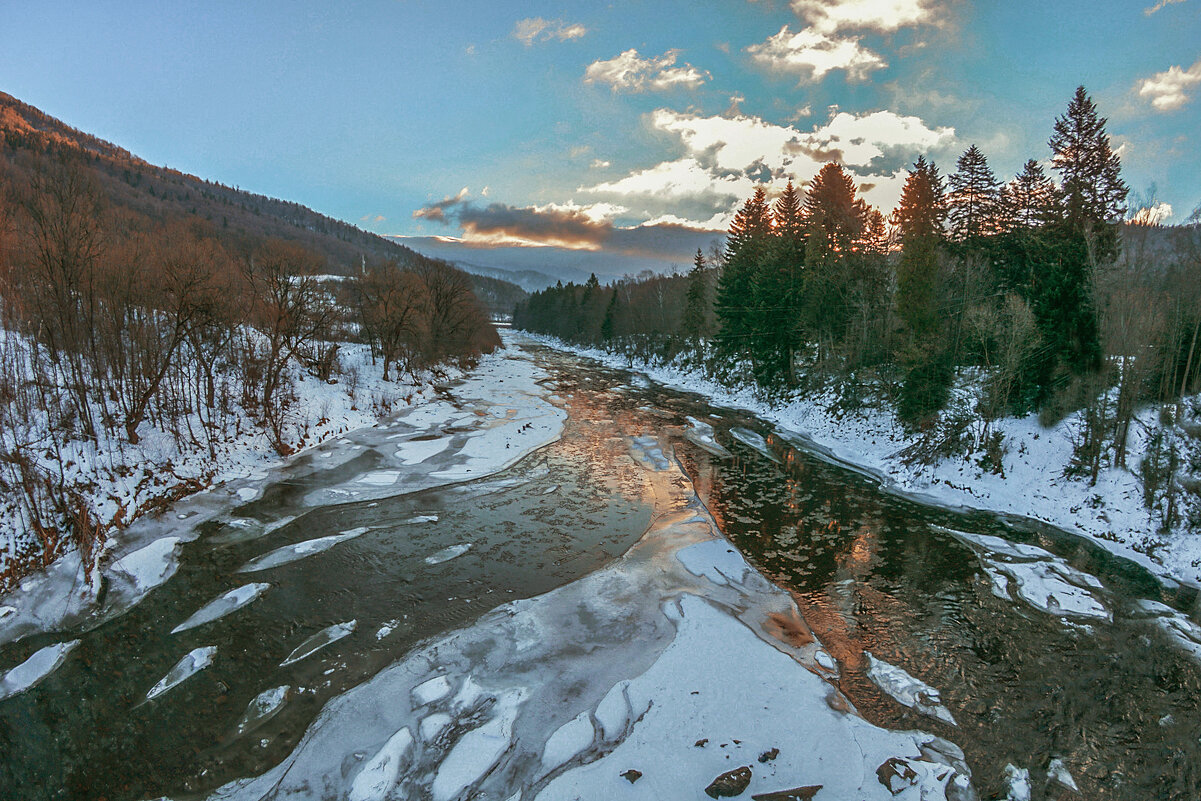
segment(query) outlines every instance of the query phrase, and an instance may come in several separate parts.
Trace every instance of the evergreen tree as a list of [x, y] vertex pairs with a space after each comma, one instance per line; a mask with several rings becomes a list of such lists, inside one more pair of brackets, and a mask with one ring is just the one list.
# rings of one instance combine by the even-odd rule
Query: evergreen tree
[[1082, 86], [1078, 88], [1064, 115], [1056, 119], [1050, 145], [1053, 151], [1053, 167], [1062, 175], [1060, 220], [1048, 228], [1046, 240], [1030, 270], [1032, 304], [1047, 351], [1042, 354], [1032, 376], [1040, 389], [1039, 400], [1046, 400], [1052, 389], [1066, 381], [1066, 374], [1080, 374], [1101, 369], [1102, 353], [1096, 304], [1093, 294], [1093, 276], [1097, 265], [1115, 259], [1118, 247], [1118, 225], [1124, 213], [1124, 204], [1128, 189], [1120, 177], [1120, 161], [1110, 148], [1105, 123]]
[[702, 251], [698, 248], [692, 268], [687, 277], [688, 284], [685, 309], [682, 320], [682, 333], [689, 340], [695, 342], [700, 340], [705, 333], [706, 313], [710, 304], [706, 262]]
[[753, 284], [755, 313], [753, 320], [754, 334], [747, 344], [757, 368], [757, 378], [762, 386], [791, 382], [793, 355], [798, 344], [798, 316], [801, 298], [806, 234], [801, 195], [790, 180], [785, 189], [773, 206], [774, 234], [755, 271]]
[[736, 214], [727, 237], [726, 262], [717, 287], [715, 307], [720, 324], [718, 344], [728, 354], [741, 350], [753, 333], [754, 308], [752, 304], [754, 273], [769, 244], [773, 223], [764, 187], [760, 186]]
[[900, 234], [902, 253], [897, 270], [897, 311], [914, 337], [927, 337], [937, 328], [936, 304], [939, 248], [942, 242], [947, 210], [942, 179], [935, 165], [920, 155], [909, 173], [892, 220]]
[[610, 298], [605, 310], [604, 316], [600, 328], [600, 336], [603, 341], [607, 342], [613, 339], [615, 331], [615, 322], [617, 307], [618, 293], [616, 288], [613, 288], [610, 293]]
[[852, 252], [860, 240], [868, 222], [869, 209], [865, 201], [857, 197], [857, 188], [851, 178], [838, 164], [832, 162], [823, 166], [811, 184], [802, 205], [808, 238], [808, 263], [837, 259]]
[[999, 185], [982, 152], [973, 144], [962, 154], [957, 163], [957, 171], [949, 178], [950, 190], [946, 198], [952, 240], [960, 242], [967, 242], [997, 233], [999, 227], [1000, 197]]
[[1002, 189], [1001, 198], [1006, 227], [1010, 230], [1030, 230], [1046, 224], [1053, 220], [1058, 202], [1056, 185], [1045, 173], [1037, 161], [1030, 159], [1024, 165], [1022, 171]]
[[953, 373], [948, 349], [940, 336], [939, 296], [939, 261], [947, 210], [942, 180], [935, 165], [919, 157], [910, 171], [892, 220], [900, 232], [902, 253], [897, 270], [897, 311], [907, 329], [908, 339], [900, 355], [905, 372], [898, 412], [904, 421], [914, 423], [939, 410], [945, 403]]
[[1091, 238], [1099, 261], [1109, 260], [1116, 255], [1118, 241], [1117, 226], [1124, 214], [1128, 188], [1120, 176], [1120, 160], [1110, 147], [1108, 135], [1105, 131], [1106, 119], [1099, 116], [1097, 108], [1081, 85], [1070, 102], [1066, 113], [1056, 120], [1049, 144], [1053, 152], [1053, 168], [1061, 174], [1061, 191], [1065, 220], [1071, 231]]

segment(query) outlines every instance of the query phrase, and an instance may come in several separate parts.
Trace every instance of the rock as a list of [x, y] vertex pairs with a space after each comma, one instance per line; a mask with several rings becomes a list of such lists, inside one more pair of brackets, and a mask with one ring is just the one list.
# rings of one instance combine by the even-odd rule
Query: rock
[[918, 775], [905, 759], [895, 757], [891, 757], [878, 767], [876, 772], [879, 782], [887, 788], [895, 796], [906, 788], [913, 785], [918, 780]]
[[632, 784], [638, 781], [643, 775], [640, 771], [634, 769], [630, 769], [620, 774], [622, 777], [626, 779]]
[[735, 797], [741, 795], [748, 787], [752, 777], [751, 766], [743, 766], [722, 774], [715, 778], [705, 790], [706, 794], [715, 799], [721, 797]]
[[763, 764], [776, 759], [779, 754], [779, 749], [774, 747], [769, 750], [764, 752], [758, 757], [758, 761]]
[[694, 747], [698, 747], [703, 748], [707, 743], [709, 739], [705, 738], [698, 740], [694, 743]]
[[752, 796], [753, 801], [811, 801], [817, 792], [822, 789], [823, 785], [814, 785], [785, 790], [768, 793], [758, 794]]

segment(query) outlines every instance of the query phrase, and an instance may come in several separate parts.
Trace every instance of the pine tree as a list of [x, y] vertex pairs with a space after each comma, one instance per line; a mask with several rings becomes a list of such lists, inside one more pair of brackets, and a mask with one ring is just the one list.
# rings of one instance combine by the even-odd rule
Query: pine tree
[[967, 242], [997, 233], [999, 226], [1000, 199], [999, 184], [982, 153], [974, 143], [962, 154], [957, 163], [957, 171], [949, 177], [950, 190], [946, 198], [952, 239], [959, 242]]
[[1001, 196], [1004, 216], [1007, 230], [1028, 230], [1040, 227], [1054, 220], [1057, 204], [1057, 190], [1053, 181], [1045, 175], [1041, 165], [1031, 158], [1025, 164], [1021, 172], [1003, 188]]
[[791, 382], [793, 356], [798, 343], [798, 316], [802, 285], [806, 234], [801, 195], [790, 180], [773, 207], [773, 235], [769, 246], [759, 260], [753, 278], [753, 295], [755, 312], [751, 320], [754, 336], [750, 337], [747, 348], [756, 367], [756, 379], [765, 386]]
[[1108, 119], [1100, 117], [1095, 105], [1081, 85], [1070, 102], [1066, 113], [1056, 120], [1049, 144], [1053, 152], [1053, 168], [1060, 173], [1064, 215], [1070, 230], [1092, 239], [1099, 261], [1116, 257], [1118, 243], [1117, 226], [1124, 214], [1128, 188], [1120, 176], [1120, 160], [1111, 148], [1105, 128]]

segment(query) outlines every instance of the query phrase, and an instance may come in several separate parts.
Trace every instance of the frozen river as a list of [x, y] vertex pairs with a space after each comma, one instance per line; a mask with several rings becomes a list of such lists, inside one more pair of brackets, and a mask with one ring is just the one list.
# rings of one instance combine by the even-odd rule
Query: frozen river
[[53, 596], [34, 583], [1, 615], [0, 684], [0, 797], [17, 799], [290, 798], [335, 799], [706, 799], [722, 792], [765, 799], [986, 798], [1193, 799], [1201, 796], [1201, 631], [1186, 614], [1196, 599], [1077, 539], [988, 515], [935, 509], [883, 492], [873, 480], [807, 452], [801, 439], [744, 415], [517, 339], [470, 379], [444, 387], [441, 400], [308, 452], [261, 481], [183, 503], [108, 570], [104, 591], [50, 633], [36, 631], [34, 600]]

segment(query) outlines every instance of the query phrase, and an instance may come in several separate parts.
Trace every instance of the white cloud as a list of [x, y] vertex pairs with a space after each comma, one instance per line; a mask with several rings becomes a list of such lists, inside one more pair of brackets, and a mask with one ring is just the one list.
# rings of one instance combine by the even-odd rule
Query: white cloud
[[1184, 0], [1160, 0], [1155, 5], [1144, 9], [1144, 13], [1146, 16], [1150, 16], [1170, 5], [1184, 2]]
[[522, 42], [525, 46], [530, 47], [537, 41], [546, 41], [552, 39], [564, 41], [580, 38], [587, 34], [587, 28], [581, 24], [575, 23], [567, 23], [562, 20], [549, 20], [539, 17], [520, 19], [515, 25], [512, 36]]
[[872, 30], [885, 33], [912, 26], [934, 21], [932, 3], [928, 0], [792, 0], [791, 5], [794, 12], [820, 32], [829, 34], [844, 30]]
[[780, 32], [763, 42], [746, 48], [754, 63], [773, 71], [798, 75], [802, 81], [819, 81], [831, 70], [845, 70], [849, 80], [865, 81], [871, 72], [888, 66], [879, 55], [863, 47], [857, 37], [831, 37], [811, 27], [793, 33], [786, 24]]
[[1140, 82], [1138, 92], [1141, 97], [1149, 98], [1153, 108], [1159, 111], [1171, 111], [1179, 108], [1190, 100], [1186, 91], [1201, 82], [1201, 59], [1185, 70], [1178, 66], [1172, 66], [1166, 71], [1158, 73]]
[[885, 110], [862, 114], [834, 111], [826, 124], [803, 131], [791, 126], [777, 125], [750, 115], [708, 117], [661, 109], [649, 116], [652, 128], [677, 136], [684, 149], [683, 156], [605, 183], [580, 188], [580, 192], [623, 199], [635, 197], [649, 208], [660, 202], [659, 214], [682, 213], [673, 205], [686, 201], [689, 215], [695, 218], [726, 212], [750, 195], [757, 183], [807, 182], [827, 161], [839, 161], [860, 182], [869, 201], [887, 211], [895, 204], [905, 177], [905, 167], [918, 155], [953, 143], [954, 129], [928, 126], [922, 119]]
[[656, 91], [677, 88], [696, 89], [710, 77], [709, 72], [700, 70], [687, 63], [681, 66], [675, 66], [680, 51], [672, 49], [657, 58], [641, 58], [636, 49], [630, 49], [609, 60], [599, 60], [586, 67], [584, 82], [609, 84], [614, 92], [621, 90], [633, 92]]
[[607, 168], [611, 166], [611, 162], [609, 161], [597, 158], [592, 161], [590, 165], [591, 169], [600, 169]]

